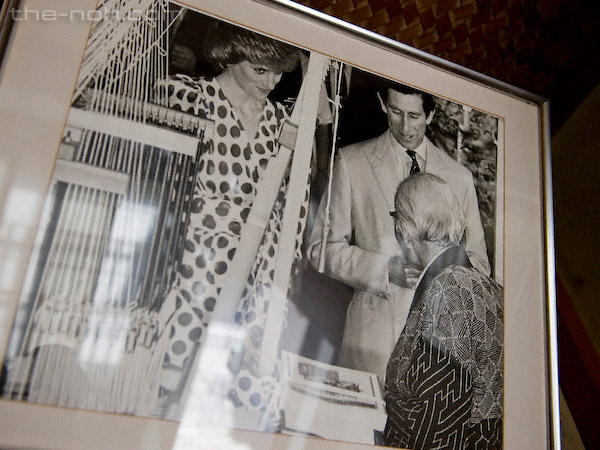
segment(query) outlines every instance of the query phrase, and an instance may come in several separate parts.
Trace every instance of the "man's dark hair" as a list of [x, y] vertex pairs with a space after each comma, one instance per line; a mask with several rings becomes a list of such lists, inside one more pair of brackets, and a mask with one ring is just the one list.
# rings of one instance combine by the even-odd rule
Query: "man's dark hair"
[[391, 81], [385, 81], [377, 90], [382, 100], [387, 103], [388, 94], [388, 90], [393, 90], [405, 95], [417, 95], [421, 97], [423, 102], [423, 108], [426, 116], [429, 116], [431, 112], [435, 110], [436, 104], [434, 98], [431, 94], [403, 84]]

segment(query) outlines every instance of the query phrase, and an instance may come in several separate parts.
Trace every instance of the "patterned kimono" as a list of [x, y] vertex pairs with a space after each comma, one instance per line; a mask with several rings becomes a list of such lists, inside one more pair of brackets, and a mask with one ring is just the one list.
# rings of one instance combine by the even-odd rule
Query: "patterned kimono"
[[[163, 388], [170, 392], [182, 390], [181, 379], [196, 348], [202, 344], [214, 308], [228, 275], [244, 224], [249, 214], [257, 192], [257, 185], [269, 160], [278, 153], [277, 135], [287, 113], [282, 105], [267, 100], [255, 136], [247, 136], [232, 107], [215, 79], [192, 79], [182, 74], [170, 79], [168, 87], [169, 106], [215, 121], [213, 136], [203, 143], [183, 256], [175, 282], [162, 308], [165, 315], [170, 316], [167, 323], [168, 342], [164, 360]], [[274, 273], [286, 187], [284, 182], [274, 205], [241, 301], [235, 316], [248, 335], [245, 360], [257, 360], [260, 350]], [[229, 392], [235, 406], [257, 410], [264, 409], [272, 390], [272, 383], [255, 377], [246, 369], [237, 374], [237, 388]], [[299, 237], [304, 227], [306, 210], [302, 207]], [[297, 256], [300, 250], [296, 244]]]
[[462, 247], [453, 247], [438, 256], [426, 271], [417, 288], [405, 328], [398, 341], [387, 368], [385, 400], [388, 414], [385, 435], [387, 445], [418, 450], [447, 449], [502, 449], [503, 375], [503, 300], [502, 287], [472, 267]]

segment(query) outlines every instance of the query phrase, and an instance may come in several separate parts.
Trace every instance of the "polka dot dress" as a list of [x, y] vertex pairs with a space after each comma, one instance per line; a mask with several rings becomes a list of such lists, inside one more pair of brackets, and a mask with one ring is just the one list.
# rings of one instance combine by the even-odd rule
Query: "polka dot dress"
[[[210, 317], [229, 271], [243, 227], [255, 198], [258, 183], [268, 162], [277, 152], [276, 138], [286, 114], [283, 106], [267, 101], [261, 117], [256, 135], [249, 139], [229, 102], [215, 79], [194, 79], [179, 74], [168, 82], [169, 107], [215, 120], [215, 126], [212, 138], [203, 143], [183, 256], [175, 283], [163, 305], [162, 312], [170, 317], [166, 327], [169, 338], [163, 364], [171, 373], [181, 371], [190, 357], [195, 346], [202, 343]], [[246, 365], [255, 363], [259, 355], [273, 277], [285, 197], [285, 182], [277, 198], [259, 248], [258, 255], [236, 314], [238, 321], [246, 329], [248, 337], [245, 359]], [[257, 409], [264, 408], [273, 388], [273, 380], [254, 378], [246, 368], [240, 369], [229, 396], [236, 406]], [[168, 382], [165, 378], [163, 385], [170, 390], [181, 390], [177, 380]], [[299, 238], [304, 227], [303, 218], [299, 227]], [[301, 247], [296, 245], [297, 257]]]

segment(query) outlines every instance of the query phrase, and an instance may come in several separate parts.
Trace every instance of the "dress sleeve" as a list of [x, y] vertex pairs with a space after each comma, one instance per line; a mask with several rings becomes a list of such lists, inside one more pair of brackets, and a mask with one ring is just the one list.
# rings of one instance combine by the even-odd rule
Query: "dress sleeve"
[[[386, 445], [395, 447], [412, 448], [410, 444], [413, 440], [413, 425], [415, 418], [422, 418], [423, 414], [424, 402], [418, 398], [413, 389], [409, 374], [418, 364], [418, 356], [421, 352], [418, 348], [414, 348], [410, 351], [402, 346], [397, 346], [392, 355], [387, 370], [385, 400], [388, 418], [384, 433]], [[408, 371], [397, 377], [402, 363], [403, 356], [409, 356]], [[417, 342], [418, 347], [422, 343]]]
[[200, 116], [205, 117], [207, 113], [205, 106], [203, 104], [204, 97], [201, 83], [201, 79], [196, 79], [183, 74], [177, 74], [170, 77], [166, 80], [166, 91], [168, 106], [173, 109]]

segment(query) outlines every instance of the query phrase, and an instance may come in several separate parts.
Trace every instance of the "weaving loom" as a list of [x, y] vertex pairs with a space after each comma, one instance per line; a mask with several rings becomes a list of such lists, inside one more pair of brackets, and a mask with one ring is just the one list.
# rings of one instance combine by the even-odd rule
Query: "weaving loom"
[[[146, 414], [143, 397], [152, 390], [152, 372], [159, 369], [161, 352], [156, 349], [159, 332], [156, 315], [167, 292], [184, 242], [189, 205], [195, 178], [195, 166], [202, 140], [211, 130], [209, 121], [167, 108], [164, 94], [156, 87], [167, 78], [169, 39], [184, 10], [170, 10], [168, 2], [161, 0], [106, 0], [97, 6], [104, 13], [91, 30], [74, 94], [74, 103], [66, 123], [38, 239], [39, 257], [31, 263], [19, 310], [20, 320], [14, 327], [8, 359], [14, 361], [4, 388], [4, 397], [88, 409], [139, 414]], [[73, 366], [58, 373], [73, 378], [60, 383], [52, 376], [60, 365]], [[140, 20], [130, 20], [131, 11], [144, 12]], [[48, 352], [38, 352], [39, 346], [53, 344]], [[85, 369], [85, 377], [78, 370], [78, 366]]]
[[[45, 207], [7, 355], [8, 375], [3, 384], [3, 398], [92, 410], [152, 416], [162, 358], [160, 308], [170, 288], [182, 252], [193, 189], [196, 179], [196, 165], [204, 143], [212, 133], [212, 121], [168, 108], [164, 88], [168, 76], [170, 39], [186, 11], [163, 0], [107, 0], [99, 2], [102, 20], [95, 22], [90, 32]], [[291, 119], [296, 121], [259, 187], [257, 198], [234, 260], [231, 283], [221, 296], [215, 315], [215, 321], [231, 322], [271, 208], [291, 158], [292, 148], [306, 148], [291, 163], [289, 185], [305, 186], [309, 169], [317, 102], [307, 101], [301, 117], [297, 107]], [[282, 240], [275, 279], [279, 294], [272, 302], [265, 330], [267, 348], [261, 353], [261, 373], [269, 373], [275, 364], [282, 325], [300, 205], [304, 200], [304, 190], [291, 188], [286, 204]], [[318, 96], [328, 59], [313, 54], [297, 104]], [[130, 20], [132, 11], [139, 20]]]

